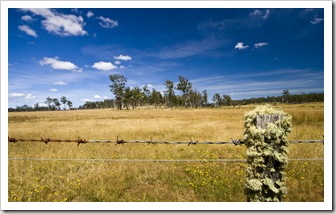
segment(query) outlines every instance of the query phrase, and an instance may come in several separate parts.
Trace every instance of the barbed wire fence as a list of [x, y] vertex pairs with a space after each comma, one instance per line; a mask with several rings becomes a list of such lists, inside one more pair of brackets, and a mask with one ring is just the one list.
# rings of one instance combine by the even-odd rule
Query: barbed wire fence
[[[59, 143], [63, 142], [68, 143], [77, 143], [77, 147], [81, 144], [94, 143], [100, 143], [120, 145], [129, 144], [142, 144], [153, 145], [157, 144], [174, 145], [188, 145], [186, 146], [195, 145], [244, 145], [244, 140], [232, 139], [231, 137], [231, 141], [223, 141], [213, 142], [207, 141], [199, 142], [198, 140], [180, 141], [149, 140], [129, 140], [119, 139], [118, 135], [115, 140], [88, 140], [79, 137], [76, 139], [68, 140], [70, 139], [57, 139], [45, 138], [41, 137], [40, 139], [27, 139], [8, 137], [8, 142], [12, 143], [23, 142], [41, 142], [47, 144], [53, 142]], [[190, 162], [188, 163], [197, 162], [206, 163], [211, 162], [215, 162], [219, 163], [224, 162], [246, 162], [248, 159], [225, 159], [221, 158], [217, 159], [176, 159], [172, 160], [168, 159], [116, 159], [94, 158], [96, 159], [88, 158], [80, 158], [76, 159], [70, 158], [8, 158], [8, 160], [15, 161], [76, 161], [99, 162], [156, 162], [160, 163], [179, 162]], [[324, 140], [290, 140], [289, 143], [294, 144], [300, 144], [323, 143], [324, 145]], [[297, 158], [295, 159], [288, 159], [288, 161], [324, 161], [324, 158]]]

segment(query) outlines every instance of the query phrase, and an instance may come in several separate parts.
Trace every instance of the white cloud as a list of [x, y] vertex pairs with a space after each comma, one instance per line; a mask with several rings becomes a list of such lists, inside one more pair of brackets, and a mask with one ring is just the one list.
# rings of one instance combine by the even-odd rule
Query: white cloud
[[94, 98], [97, 99], [101, 99], [102, 97], [98, 95], [95, 95]]
[[29, 93], [24, 97], [27, 99], [35, 99], [36, 97], [37, 96], [33, 96], [33, 95]]
[[108, 99], [108, 97], [106, 96], [104, 96], [103, 99]]
[[122, 63], [119, 61], [115, 61], [116, 66], [117, 65], [120, 65]]
[[55, 85], [65, 85], [67, 84], [63, 81], [57, 81], [59, 82], [54, 82]]
[[264, 16], [261, 18], [266, 19], [267, 19], [271, 12], [269, 12], [271, 11], [267, 9]]
[[252, 16], [261, 17], [261, 15], [263, 19], [267, 19], [271, 12], [268, 8], [265, 12], [264, 12], [260, 10], [257, 9], [255, 10], [248, 15]]
[[25, 15], [21, 17], [21, 19], [28, 22], [33, 21], [33, 18], [32, 17], [28, 15]]
[[119, 60], [124, 60], [125, 61], [132, 60], [132, 58], [131, 57], [126, 55], [127, 56], [125, 56], [121, 54], [118, 56], [114, 56], [114, 59]]
[[72, 11], [70, 12], [78, 13], [76, 14], [80, 13], [78, 8], [74, 8], [70, 10]]
[[97, 70], [101, 70], [105, 71], [112, 70], [118, 67], [114, 65], [110, 62], [105, 62], [101, 61], [99, 62], [93, 63], [95, 64], [91, 67], [97, 69]]
[[[148, 88], [153, 88], [155, 87], [151, 84], [146, 84]], [[145, 85], [142, 85], [143, 88]]]
[[258, 9], [254, 10], [252, 13], [248, 14], [251, 16], [255, 16], [260, 15], [263, 13], [259, 10]]
[[45, 18], [42, 22], [43, 27], [50, 33], [53, 33], [57, 35], [64, 36], [74, 36], [85, 35], [89, 34], [83, 29], [84, 24], [84, 20], [81, 16], [69, 15], [62, 14], [50, 9], [37, 8], [34, 8], [30, 9], [21, 9], [21, 10], [26, 12], [28, 11], [36, 15], [43, 16], [41, 17]]
[[23, 97], [26, 96], [22, 93], [11, 93], [10, 92], [9, 97]]
[[123, 69], [127, 67], [124, 66], [123, 65], [119, 66], [119, 68]]
[[266, 46], [270, 43], [263, 42], [258, 43], [254, 44], [255, 48], [259, 48], [265, 46]]
[[10, 93], [9, 96], [9, 98], [23, 98], [30, 99], [34, 99], [37, 97], [35, 96], [30, 93], [26, 94], [26, 95], [22, 93]]
[[54, 88], [49, 90], [52, 92], [57, 92], [59, 90], [55, 88]]
[[86, 15], [89, 19], [91, 17], [95, 14], [93, 12], [89, 11], [88, 11]]
[[40, 65], [52, 65], [50, 66], [54, 69], [61, 70], [67, 70], [77, 72], [82, 72], [82, 69], [79, 69], [76, 65], [71, 62], [67, 61], [59, 61], [57, 57], [53, 58], [44, 57], [44, 58], [41, 62], [40, 60]]
[[118, 21], [115, 21], [108, 18], [105, 18], [101, 16], [100, 16], [96, 18], [100, 20], [103, 22], [99, 22], [99, 25], [104, 28], [114, 28], [118, 26]]
[[238, 42], [235, 47], [235, 49], [236, 49], [242, 50], [247, 48], [250, 46], [246, 45], [244, 47], [244, 43], [242, 42]]
[[84, 102], [92, 102], [92, 100], [87, 98], [83, 98], [85, 99], [82, 99], [79, 101]]
[[22, 25], [18, 26], [18, 29], [22, 31], [31, 36], [36, 37], [37, 37], [37, 36], [36, 32], [29, 27], [30, 26], [25, 25]]
[[310, 23], [314, 25], [315, 24], [317, 24], [323, 21], [323, 19], [321, 18], [313, 18], [315, 19], [310, 22]]

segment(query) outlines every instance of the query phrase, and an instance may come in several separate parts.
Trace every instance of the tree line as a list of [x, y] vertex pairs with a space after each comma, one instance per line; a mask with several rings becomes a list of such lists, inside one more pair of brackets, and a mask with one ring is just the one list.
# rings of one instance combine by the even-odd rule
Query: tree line
[[117, 74], [113, 75], [110, 75], [109, 78], [112, 84], [109, 87], [115, 98], [96, 102], [88, 101], [77, 108], [72, 108], [73, 103], [64, 96], [63, 95], [60, 99], [47, 97], [44, 103], [48, 106], [41, 106], [38, 102], [32, 107], [27, 105], [19, 106], [15, 108], [9, 108], [8, 111], [52, 111], [61, 110], [62, 103], [64, 111], [67, 105], [69, 110], [113, 108], [120, 109], [135, 109], [139, 107], [143, 107], [150, 108], [150, 107], [159, 108], [163, 107], [170, 108], [176, 107], [191, 108], [203, 108], [207, 107], [218, 108], [224, 106], [238, 106], [256, 103], [296, 103], [319, 102], [324, 102], [324, 93], [296, 94], [291, 94], [288, 89], [283, 90], [282, 95], [278, 96], [271, 96], [245, 99], [237, 100], [233, 100], [230, 95], [215, 93], [211, 99], [213, 102], [208, 102], [208, 94], [205, 89], [201, 92], [197, 91], [189, 80], [182, 76], [178, 76], [179, 81], [176, 83], [170, 80], [166, 80], [164, 84], [165, 90], [161, 92], [153, 88], [150, 90], [148, 85], [138, 86], [132, 88], [126, 85], [127, 83], [127, 78], [122, 75]]
[[[166, 90], [162, 92], [158, 91], [155, 89], [149, 90], [148, 85], [145, 85], [141, 88], [137, 86], [132, 88], [126, 86], [127, 78], [122, 75], [117, 74], [113, 75], [108, 76], [113, 84], [109, 85], [110, 88], [115, 97], [115, 104], [116, 108], [120, 110], [124, 108], [128, 110], [129, 108], [135, 109], [141, 106], [147, 106], [145, 107], [153, 106], [156, 108], [164, 105], [170, 108], [175, 107], [182, 107], [189, 108], [187, 107], [197, 108], [206, 106], [208, 103], [208, 96], [206, 90], [201, 93], [191, 86], [193, 85], [189, 80], [182, 76], [179, 76], [179, 81], [175, 86], [174, 82], [170, 80], [166, 80], [164, 84]], [[175, 90], [180, 91], [181, 95], [176, 95]]]
[[44, 102], [47, 106], [41, 105], [40, 103], [36, 103], [32, 106], [34, 107], [28, 105], [18, 106], [15, 108], [8, 108], [8, 110], [9, 112], [14, 111], [52, 111], [61, 110], [61, 106], [63, 103], [63, 110], [65, 110], [67, 105], [69, 110], [71, 109], [73, 105], [72, 101], [69, 100], [64, 96], [61, 97], [60, 100], [57, 98], [51, 98], [49, 95]]

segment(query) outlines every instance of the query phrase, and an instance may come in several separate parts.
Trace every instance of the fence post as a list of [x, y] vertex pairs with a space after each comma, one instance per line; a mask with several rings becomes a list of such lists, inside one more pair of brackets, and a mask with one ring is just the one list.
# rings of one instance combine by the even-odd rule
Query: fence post
[[245, 124], [244, 141], [247, 148], [247, 162], [245, 194], [247, 195], [247, 202], [281, 202], [283, 194], [286, 194], [285, 177], [285, 168], [287, 161], [288, 142], [287, 138], [292, 126], [292, 117], [286, 113], [282, 111], [274, 109], [269, 105], [262, 106], [258, 106], [256, 109], [245, 114]]

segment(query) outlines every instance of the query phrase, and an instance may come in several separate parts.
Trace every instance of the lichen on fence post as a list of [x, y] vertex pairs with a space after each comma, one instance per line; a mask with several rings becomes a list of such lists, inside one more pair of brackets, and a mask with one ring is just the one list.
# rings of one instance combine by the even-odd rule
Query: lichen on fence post
[[285, 177], [285, 167], [287, 163], [288, 141], [287, 137], [291, 130], [292, 124], [292, 117], [283, 111], [274, 109], [269, 105], [264, 105], [256, 108], [256, 109], [245, 114], [245, 126], [244, 141], [247, 148], [247, 160], [248, 166], [246, 172], [246, 181], [245, 194], [246, 192], [248, 202], [278, 202], [282, 201], [282, 196], [286, 194]]

